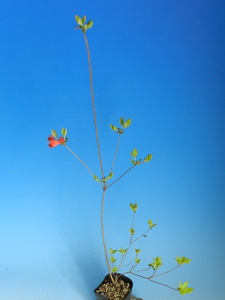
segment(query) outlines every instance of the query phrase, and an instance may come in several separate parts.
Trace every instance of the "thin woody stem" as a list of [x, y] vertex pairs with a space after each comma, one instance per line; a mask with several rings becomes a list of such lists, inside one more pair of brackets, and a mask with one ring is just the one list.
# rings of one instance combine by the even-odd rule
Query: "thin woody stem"
[[119, 134], [116, 147], [112, 163], [110, 171], [110, 174], [113, 170], [117, 155], [119, 147], [120, 142], [121, 134]]
[[104, 224], [104, 208], [105, 200], [106, 188], [104, 185], [102, 194], [101, 209], [101, 230], [103, 246], [104, 250], [105, 258], [108, 270], [108, 272], [110, 276], [112, 282], [115, 283], [113, 276], [112, 276], [110, 267], [108, 255], [106, 243], [105, 239]]
[[152, 276], [151, 277], [151, 278], [155, 278], [156, 277], [161, 276], [170, 272], [178, 268], [179, 266], [180, 268], [180, 264], [175, 267], [167, 271], [160, 274], [159, 274]]
[[108, 259], [107, 249], [105, 240], [104, 227], [104, 207], [105, 199], [106, 189], [103, 188], [102, 196], [101, 207], [101, 226], [102, 238], [103, 244], [105, 255], [107, 266], [107, 267], [110, 273], [110, 267]]
[[108, 189], [109, 188], [119, 180], [132, 169], [136, 166], [136, 164], [131, 167], [120, 176], [113, 182], [106, 188]]
[[142, 237], [148, 233], [151, 229], [150, 227], [148, 230], [147, 230], [141, 235], [131, 242], [134, 243], [135, 242]]
[[[130, 236], [129, 245], [128, 245], [126, 253], [123, 255], [121, 260], [120, 263], [118, 270], [121, 268], [124, 261], [130, 249], [132, 242], [133, 235], [131, 234]], [[132, 223], [131, 228], [135, 227], [134, 226], [134, 223], [135, 213], [133, 213], [132, 219]]]
[[155, 281], [150, 279], [151, 282], [164, 286], [169, 288], [175, 291], [179, 291], [177, 289], [170, 286], [166, 284]]
[[[92, 107], [94, 122], [96, 141], [98, 151], [98, 155], [100, 166], [102, 178], [104, 178], [104, 172], [101, 154], [100, 144], [98, 130], [96, 114], [95, 103], [94, 93], [93, 84], [92, 69], [90, 51], [88, 41], [85, 32], [83, 32], [86, 48], [88, 59], [88, 63], [90, 79], [90, 90], [92, 103]], [[114, 282], [113, 277], [111, 274], [110, 269], [109, 261], [107, 252], [107, 248], [105, 239], [104, 224], [104, 207], [105, 201], [106, 187], [104, 183], [102, 194], [101, 209], [101, 229], [102, 239], [105, 257], [108, 270], [109, 273], [111, 277], [112, 282]]]
[[76, 154], [77, 153], [74, 153], [67, 145], [63, 145], [78, 159], [81, 163], [88, 171], [93, 177], [94, 175], [93, 173], [89, 168]]
[[159, 281], [155, 281], [147, 277], [137, 274], [133, 272], [128, 272], [126, 273], [130, 273], [134, 275], [148, 280], [155, 283], [169, 288], [173, 290], [178, 291], [177, 289], [170, 286], [166, 284], [158, 282]]
[[90, 79], [90, 90], [92, 103], [92, 107], [94, 122], [95, 133], [97, 146], [98, 151], [98, 155], [100, 166], [102, 178], [104, 178], [104, 173], [102, 160], [101, 153], [99, 137], [98, 130], [96, 114], [95, 103], [94, 93], [93, 84], [92, 68], [90, 52], [88, 41], [86, 36], [85, 32], [83, 32], [83, 36], [85, 41], [86, 48], [88, 59], [88, 63]]
[[[94, 120], [94, 124], [96, 140], [98, 155], [102, 178], [104, 178], [104, 172], [102, 160], [100, 145], [98, 130], [96, 114], [95, 103], [94, 93], [93, 84], [92, 70], [91, 59], [88, 41], [85, 33], [83, 30], [83, 35], [85, 42], [88, 59], [88, 63], [90, 79], [90, 89], [92, 105], [93, 116]], [[108, 270], [109, 273], [112, 281], [114, 284], [114, 280], [113, 277], [111, 273], [109, 261], [107, 252], [107, 248], [105, 239], [104, 224], [104, 209], [105, 199], [106, 189], [106, 185], [104, 182], [102, 194], [101, 209], [101, 229], [102, 239], [105, 257]]]

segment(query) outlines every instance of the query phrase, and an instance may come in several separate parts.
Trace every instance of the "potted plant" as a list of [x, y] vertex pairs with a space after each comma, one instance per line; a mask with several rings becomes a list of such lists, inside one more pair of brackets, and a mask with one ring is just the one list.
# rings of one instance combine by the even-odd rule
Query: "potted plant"
[[[93, 85], [92, 68], [89, 44], [86, 34], [87, 30], [93, 26], [93, 21], [91, 20], [86, 23], [86, 16], [80, 18], [77, 14], [74, 19], [78, 25], [74, 28], [81, 30], [85, 43], [87, 55], [90, 80], [90, 89], [94, 126], [98, 157], [101, 175], [97, 176], [75, 152], [68, 147], [67, 129], [62, 128], [60, 138], [55, 130], [51, 130], [51, 134], [48, 138], [50, 148], [56, 147], [57, 145], [61, 145], [65, 147], [75, 156], [91, 175], [94, 180], [97, 181], [102, 191], [101, 204], [101, 234], [108, 274], [94, 291], [97, 300], [125, 300], [136, 299], [132, 294], [133, 281], [126, 276], [129, 274], [134, 275], [155, 283], [165, 286], [178, 292], [182, 295], [193, 292], [193, 289], [189, 287], [187, 281], [183, 283], [179, 282], [179, 286], [175, 288], [155, 280], [155, 278], [168, 273], [185, 264], [190, 263], [190, 259], [183, 256], [177, 256], [175, 260], [177, 266], [167, 271], [159, 274], [158, 270], [162, 265], [162, 257], [157, 257], [153, 258], [144, 269], [138, 269], [141, 261], [140, 255], [141, 251], [139, 248], [132, 249], [134, 244], [140, 239], [146, 237], [148, 232], [152, 230], [157, 224], [150, 219], [147, 222], [147, 228], [140, 236], [136, 236], [134, 223], [136, 214], [138, 207], [138, 203], [130, 203], [130, 207], [132, 214], [131, 225], [129, 231], [130, 239], [126, 248], [112, 249], [107, 249], [105, 236], [104, 215], [104, 208], [106, 192], [124, 176], [133, 169], [142, 164], [150, 162], [152, 158], [152, 154], [146, 155], [144, 159], [138, 159], [138, 151], [135, 147], [130, 153], [131, 166], [114, 180], [114, 167], [117, 156], [120, 140], [122, 136], [131, 124], [132, 120], [120, 117], [118, 126], [110, 124], [110, 128], [119, 136], [117, 141], [110, 171], [106, 175], [102, 160], [100, 142], [98, 128]], [[125, 271], [120, 270], [124, 267], [127, 256], [130, 251], [134, 251], [134, 259], [132, 263], [127, 265], [130, 267]]]

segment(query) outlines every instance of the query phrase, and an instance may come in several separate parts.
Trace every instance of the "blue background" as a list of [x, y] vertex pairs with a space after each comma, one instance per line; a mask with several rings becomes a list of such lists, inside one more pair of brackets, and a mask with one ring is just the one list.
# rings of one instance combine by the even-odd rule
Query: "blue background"
[[[96, 105], [105, 172], [109, 171], [117, 136], [109, 127], [110, 122], [117, 126], [119, 117], [132, 118], [132, 125], [122, 137], [118, 158], [115, 168], [115, 178], [130, 167], [129, 153], [135, 146], [139, 151], [141, 159], [151, 152], [154, 156], [151, 162], [135, 168], [108, 191], [105, 212], [107, 241], [108, 248], [127, 247], [132, 214], [129, 208], [129, 202], [137, 202], [139, 206], [136, 218], [136, 230], [140, 235], [146, 228], [146, 220], [151, 219], [158, 224], [146, 238], [135, 246], [142, 249], [141, 260], [147, 264], [156, 256], [161, 256], [164, 264], [160, 271], [165, 271], [174, 266], [175, 255], [186, 256], [192, 259], [192, 263], [158, 279], [176, 288], [179, 282], [187, 281], [196, 290], [185, 298], [192, 300], [224, 299], [224, 285], [225, 251], [224, 230], [225, 166], [224, 162], [225, 62], [225, 10], [224, 1], [215, 0], [161, 1], [150, 0], [78, 1], [2, 0], [0, 6], [0, 80], [1, 84], [0, 95], [1, 160], [0, 177], [1, 181], [0, 198], [0, 287], [2, 300], [28, 300], [94, 299], [93, 290], [107, 273], [100, 236], [100, 209], [101, 189], [77, 160], [64, 147], [48, 148], [47, 138], [52, 128], [59, 132], [63, 126], [68, 128], [69, 146], [84, 160], [94, 173], [100, 176], [93, 125], [89, 88], [89, 78], [84, 40], [80, 31], [74, 31], [75, 26], [74, 15], [86, 16], [94, 21], [94, 27], [87, 32], [91, 50]], [[133, 294], [147, 300], [175, 300], [183, 297], [174, 291], [132, 276], [134, 283]]]

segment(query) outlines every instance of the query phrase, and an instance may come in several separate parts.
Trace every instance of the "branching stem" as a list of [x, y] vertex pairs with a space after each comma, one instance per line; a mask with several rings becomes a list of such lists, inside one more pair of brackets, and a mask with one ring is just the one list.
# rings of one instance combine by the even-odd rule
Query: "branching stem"
[[[130, 238], [129, 245], [128, 245], [126, 253], [122, 256], [119, 267], [118, 266], [118, 270], [121, 268], [124, 261], [130, 249], [132, 243], [132, 239], [133, 235], [131, 233]], [[135, 213], [133, 213], [132, 222], [131, 228], [133, 228], [134, 224], [134, 221]], [[131, 268], [132, 270], [132, 267]]]

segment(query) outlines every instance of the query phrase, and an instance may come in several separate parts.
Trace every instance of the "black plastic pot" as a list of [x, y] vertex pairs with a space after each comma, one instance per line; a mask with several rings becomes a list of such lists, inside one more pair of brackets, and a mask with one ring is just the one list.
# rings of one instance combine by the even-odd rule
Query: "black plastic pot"
[[[129, 294], [122, 299], [120, 300], [130, 300], [131, 298], [132, 293], [133, 283], [131, 279], [125, 276], [118, 273], [112, 273], [113, 276], [119, 275], [120, 276], [119, 278], [125, 282], [130, 284], [130, 290]], [[109, 274], [107, 275], [106, 275], [101, 284], [96, 288], [95, 288], [94, 292], [97, 300], [110, 300], [103, 295], [96, 292], [103, 284], [108, 282], [112, 282]]]

